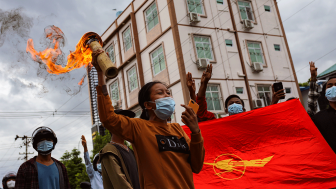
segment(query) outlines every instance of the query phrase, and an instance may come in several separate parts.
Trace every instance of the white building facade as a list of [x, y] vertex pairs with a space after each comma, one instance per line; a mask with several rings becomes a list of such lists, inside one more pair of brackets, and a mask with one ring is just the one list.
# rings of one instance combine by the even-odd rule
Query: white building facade
[[246, 109], [250, 110], [269, 105], [272, 97], [271, 85], [276, 82], [282, 82], [287, 93], [286, 98], [295, 97], [301, 98], [293, 64], [277, 5], [275, 0], [155, 0], [134, 0], [118, 17], [102, 35], [105, 50], [109, 53], [111, 60], [117, 65], [119, 72], [118, 77], [107, 81], [112, 103], [120, 108], [134, 111], [138, 117], [141, 113], [141, 109], [138, 103], [138, 93], [141, 87], [148, 82], [156, 80], [165, 82], [171, 91], [177, 105], [173, 121], [182, 124], [180, 116], [184, 109], [178, 104], [188, 104], [190, 98], [186, 83], [186, 73], [191, 72], [196, 81], [197, 91], [200, 85], [200, 81], [203, 71], [200, 67], [204, 66], [208, 63], [213, 64], [213, 74], [206, 93], [209, 111], [225, 116], [224, 100], [231, 94], [236, 94], [244, 100]]

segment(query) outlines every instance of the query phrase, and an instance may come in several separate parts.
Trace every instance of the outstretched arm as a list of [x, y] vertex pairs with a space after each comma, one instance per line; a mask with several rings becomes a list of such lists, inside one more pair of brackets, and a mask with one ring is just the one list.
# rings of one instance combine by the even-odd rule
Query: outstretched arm
[[272, 93], [273, 93], [271, 105], [276, 104], [277, 104], [282, 97], [285, 97], [284, 89], [280, 90], [276, 92], [274, 92], [274, 87], [272, 84]]
[[315, 63], [313, 62], [309, 62], [310, 66], [310, 71], [311, 75], [310, 86], [308, 96], [308, 105], [307, 112], [311, 118], [316, 114], [317, 110], [317, 101], [320, 95], [317, 91], [318, 90], [317, 77], [317, 69], [319, 69], [315, 67]]
[[192, 79], [192, 75], [189, 71], [186, 76], [187, 84], [188, 89], [190, 94], [190, 98], [195, 101], [196, 101], [196, 97], [195, 93], [196, 89], [195, 80]]
[[200, 97], [205, 97], [205, 96], [207, 85], [212, 76], [212, 64], [210, 64], [209, 66], [208, 64], [206, 71], [204, 72], [203, 73], [201, 80], [201, 85], [198, 92], [197, 96]]
[[86, 139], [85, 138], [83, 134], [81, 138], [82, 140], [82, 145], [84, 149], [84, 159], [86, 167], [86, 171], [90, 179], [94, 177], [94, 171], [92, 163], [91, 163], [87, 147]]
[[113, 134], [115, 134], [124, 138], [130, 142], [134, 143], [135, 138], [140, 135], [141, 129], [141, 125], [145, 122], [139, 119], [126, 117], [126, 116], [116, 114], [112, 105], [111, 99], [108, 94], [105, 78], [103, 73], [98, 63], [97, 62], [97, 58], [99, 54], [105, 52], [101, 50], [98, 50], [92, 53], [92, 64], [96, 69], [98, 73], [98, 86], [96, 87], [98, 104], [98, 109], [100, 120], [105, 128]]

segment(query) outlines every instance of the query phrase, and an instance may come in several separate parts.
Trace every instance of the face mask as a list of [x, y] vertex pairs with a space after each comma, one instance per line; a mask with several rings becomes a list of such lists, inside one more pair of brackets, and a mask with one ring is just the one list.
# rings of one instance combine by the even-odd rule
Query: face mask
[[13, 189], [15, 186], [15, 181], [8, 181], [7, 183], [7, 187], [11, 189]]
[[[48, 154], [43, 154], [43, 152], [46, 152], [52, 149], [53, 147], [53, 143], [54, 142], [45, 140], [40, 142], [37, 144], [37, 151], [41, 153], [42, 155], [46, 155]], [[52, 152], [48, 153], [49, 154]]]
[[326, 89], [326, 93], [325, 95], [328, 100], [332, 102], [336, 102], [336, 86], [333, 86], [333, 87]]
[[238, 114], [243, 112], [243, 106], [241, 104], [237, 104], [235, 103], [231, 105], [228, 107], [228, 109], [229, 115], [233, 115]]
[[102, 172], [101, 165], [101, 163], [98, 163], [97, 166], [98, 171], [101, 172]]
[[166, 120], [171, 117], [171, 116], [174, 112], [175, 108], [175, 101], [170, 97], [165, 97], [167, 98], [163, 98], [155, 100], [155, 102], [151, 102], [156, 104], [156, 110], [154, 110], [154, 112], [158, 118], [160, 118], [162, 120]]

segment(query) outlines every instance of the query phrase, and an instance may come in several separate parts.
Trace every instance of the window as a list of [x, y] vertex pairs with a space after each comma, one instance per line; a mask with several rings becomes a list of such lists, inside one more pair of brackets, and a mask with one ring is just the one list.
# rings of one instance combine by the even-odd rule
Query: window
[[110, 91], [112, 103], [114, 101], [119, 101], [119, 94], [118, 81], [113, 82], [110, 86]]
[[245, 1], [238, 1], [238, 4], [242, 20], [250, 20], [254, 21], [254, 17], [252, 9], [251, 2]]
[[271, 11], [271, 7], [267, 5], [264, 5], [264, 8], [266, 12], [270, 12]]
[[286, 94], [290, 94], [291, 92], [291, 88], [285, 88], [285, 92]]
[[243, 94], [243, 87], [236, 87], [236, 94]]
[[275, 51], [280, 51], [280, 45], [275, 45], [277, 44], [274, 45]]
[[207, 108], [209, 111], [221, 111], [222, 109], [221, 103], [221, 98], [220, 94], [219, 85], [208, 85], [206, 90], [206, 94]]
[[153, 70], [154, 76], [156, 75], [165, 69], [166, 69], [165, 59], [164, 58], [163, 47], [162, 45], [152, 53], [151, 54], [151, 58]]
[[124, 44], [125, 52], [129, 50], [132, 46], [132, 42], [131, 33], [130, 27], [126, 29], [123, 34]]
[[115, 53], [114, 52], [114, 48], [113, 43], [111, 46], [107, 48], [107, 52], [112, 62], [115, 63], [115, 55], [114, 57]]
[[226, 46], [232, 47], [233, 45], [233, 44], [232, 40], [228, 39], [226, 39], [225, 42], [226, 42]]
[[223, 5], [224, 4], [224, 0], [217, 0], [217, 4], [219, 4]]
[[197, 13], [203, 15], [204, 13], [203, 7], [202, 0], [187, 0], [188, 8], [189, 12], [192, 12]]
[[129, 91], [131, 92], [138, 88], [138, 83], [136, 71], [136, 67], [135, 66], [129, 70], [128, 73], [128, 77]]
[[272, 95], [271, 90], [271, 85], [259, 85], [257, 86], [258, 90], [259, 98], [262, 99], [263, 99], [265, 106], [266, 106], [270, 105], [271, 101], [271, 95], [272, 97], [271, 93]]
[[211, 44], [210, 39], [210, 37], [200, 36], [194, 36], [195, 45], [196, 47], [197, 57], [200, 58], [205, 58], [210, 60], [214, 60]]
[[146, 23], [147, 27], [147, 31], [149, 31], [156, 26], [159, 22], [158, 16], [156, 3], [155, 2], [145, 11]]
[[261, 43], [255, 42], [248, 42], [247, 45], [248, 43], [248, 48], [250, 56], [251, 61], [252, 63], [255, 62], [259, 62], [265, 64], [264, 58], [261, 46]]

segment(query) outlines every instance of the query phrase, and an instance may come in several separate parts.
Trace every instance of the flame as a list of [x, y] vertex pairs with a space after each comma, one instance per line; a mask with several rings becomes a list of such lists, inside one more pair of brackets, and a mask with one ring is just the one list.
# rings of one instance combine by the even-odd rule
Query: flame
[[[60, 47], [64, 44], [65, 39], [64, 34], [61, 29], [55, 26], [50, 26], [45, 29], [45, 36], [48, 41], [50, 41], [49, 46], [44, 51], [39, 51], [35, 50], [34, 45], [33, 39], [28, 39], [27, 44], [26, 51], [30, 53], [34, 61], [45, 64], [47, 68], [48, 73], [53, 74], [58, 74], [56, 75], [67, 73], [75, 69], [86, 67], [92, 63], [90, 63], [92, 59], [91, 54], [92, 52], [90, 48], [85, 48], [85, 44], [84, 44], [86, 40], [82, 37], [79, 41], [76, 46], [76, 50], [70, 53], [67, 57], [67, 63], [64, 67], [56, 63], [60, 55], [64, 54], [63, 53]], [[81, 85], [84, 80], [84, 76], [79, 83]]]

